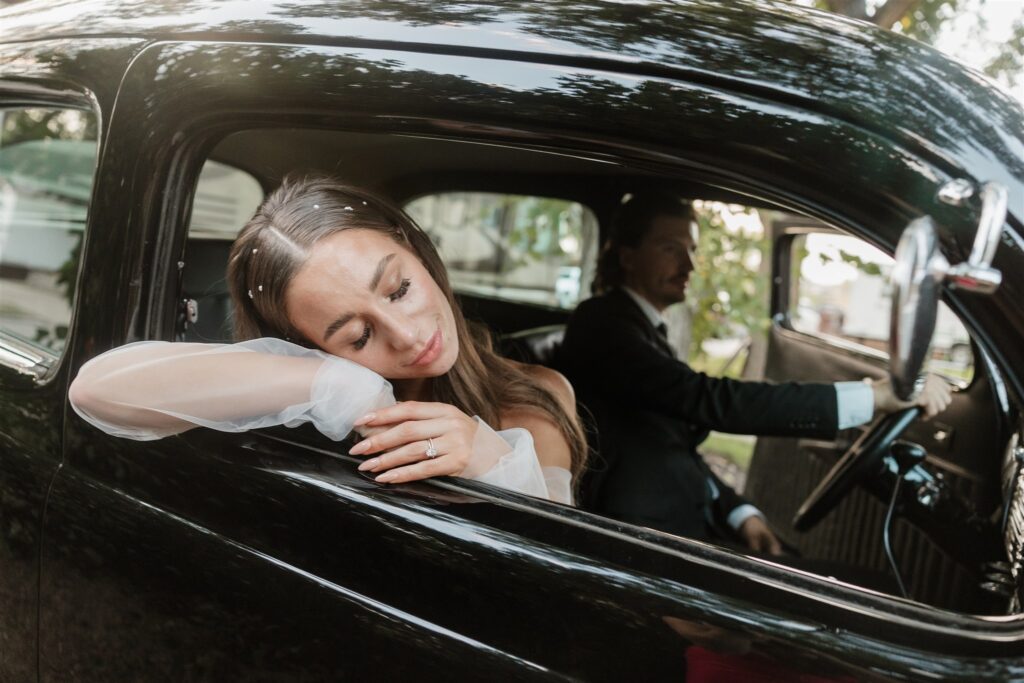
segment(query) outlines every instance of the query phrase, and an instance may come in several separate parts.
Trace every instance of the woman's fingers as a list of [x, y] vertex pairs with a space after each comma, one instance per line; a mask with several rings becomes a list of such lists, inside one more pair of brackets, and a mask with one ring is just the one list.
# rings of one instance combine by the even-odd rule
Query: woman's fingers
[[[376, 472], [427, 459], [426, 452], [429, 445], [429, 441], [415, 441], [362, 462], [357, 468], [362, 471]], [[443, 438], [433, 438], [433, 444], [438, 453], [438, 458], [447, 453]]]
[[383, 432], [362, 440], [350, 449], [349, 453], [353, 455], [363, 455], [392, 450], [416, 441], [425, 441], [430, 438], [438, 437], [450, 431], [453, 427], [452, 421], [448, 419], [428, 419], [403, 422]]
[[430, 402], [404, 401], [388, 407], [378, 409], [373, 412], [363, 416], [354, 423], [357, 427], [365, 425], [386, 425], [415, 420], [435, 419], [451, 415], [453, 410], [458, 410], [453, 406], [444, 403]]
[[413, 464], [389, 470], [376, 477], [375, 481], [386, 483], [401, 483], [423, 479], [431, 477], [452, 474], [458, 474], [461, 470], [451, 459], [440, 456], [434, 459], [426, 460]]
[[[385, 483], [400, 483], [442, 475], [460, 475], [466, 468], [473, 454], [473, 445], [478, 423], [455, 407], [447, 404], [411, 403], [387, 408], [363, 419], [360, 429], [406, 418], [382, 432], [373, 434], [355, 445], [349, 452], [356, 455], [382, 453], [360, 465], [359, 470], [378, 472], [386, 469], [374, 480]], [[427, 457], [426, 452], [431, 443], [438, 454], [434, 457]]]

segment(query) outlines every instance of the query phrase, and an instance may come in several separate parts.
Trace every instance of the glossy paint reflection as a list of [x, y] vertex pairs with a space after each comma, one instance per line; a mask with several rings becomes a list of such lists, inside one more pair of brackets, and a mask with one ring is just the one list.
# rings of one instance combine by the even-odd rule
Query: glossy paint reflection
[[60, 461], [60, 425], [63, 383], [58, 380], [45, 387], [38, 387], [32, 377], [15, 373], [10, 368], [0, 367], [0, 606], [0, 680], [29, 680], [36, 674], [37, 585], [43, 509], [47, 489]]
[[[772, 99], [795, 102], [882, 133], [895, 133], [928, 154], [955, 164], [957, 156], [972, 161], [966, 167], [986, 169], [984, 178], [1019, 185], [1024, 176], [1024, 114], [1010, 98], [980, 86], [979, 76], [966, 72], [933, 49], [900, 36], [831, 14], [785, 4], [765, 8], [755, 2], [697, 2], [628, 4], [568, 2], [536, 4], [514, 2], [439, 4], [422, 0], [405, 4], [387, 1], [294, 3], [281, 0], [262, 4], [259, 11], [237, 0], [128, 0], [116, 1], [73, 2], [77, 34], [142, 32], [186, 38], [189, 34], [223, 32], [239, 35], [289, 36], [328, 41], [382, 41], [392, 44], [404, 42], [483, 51], [501, 51], [548, 55], [548, 59], [601, 59], [619, 63], [624, 70], [670, 69], [689, 79], [718, 83], [732, 91], [769, 94]], [[49, 12], [9, 10], [4, 20], [20, 35], [42, 37], [53, 33], [47, 26], [73, 3], [53, 2]], [[1024, 208], [1023, 191], [1013, 188], [1011, 204]]]

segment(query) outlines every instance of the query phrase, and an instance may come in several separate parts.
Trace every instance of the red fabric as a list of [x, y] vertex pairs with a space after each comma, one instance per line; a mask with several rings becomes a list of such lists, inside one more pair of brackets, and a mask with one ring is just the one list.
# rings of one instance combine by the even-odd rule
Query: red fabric
[[808, 673], [800, 673], [777, 661], [758, 654], [723, 654], [697, 646], [692, 646], [686, 651], [687, 663], [686, 683], [841, 683], [854, 682], [852, 677], [830, 678]]

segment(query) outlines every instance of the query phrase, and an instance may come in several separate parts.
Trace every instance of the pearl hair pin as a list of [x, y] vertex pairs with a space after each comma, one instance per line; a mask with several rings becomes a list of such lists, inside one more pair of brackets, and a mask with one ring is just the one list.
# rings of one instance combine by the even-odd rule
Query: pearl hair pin
[[253, 248], [252, 250], [252, 254], [257, 254], [258, 250], [258, 248]]

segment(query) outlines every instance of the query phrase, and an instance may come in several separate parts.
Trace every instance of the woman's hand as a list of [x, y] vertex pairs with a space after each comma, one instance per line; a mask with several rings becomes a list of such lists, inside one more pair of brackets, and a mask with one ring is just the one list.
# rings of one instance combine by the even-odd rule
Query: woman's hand
[[925, 386], [915, 401], [903, 401], [896, 397], [889, 379], [877, 380], [872, 383], [875, 411], [887, 413], [917, 405], [923, 408], [925, 419], [929, 419], [944, 410], [951, 403], [952, 397], [949, 383], [937, 375], [929, 373], [926, 378]]
[[[469, 463], [478, 426], [473, 419], [454, 406], [445, 403], [408, 401], [377, 410], [357, 420], [355, 425], [360, 434], [371, 434], [350, 450], [351, 455], [367, 455], [380, 454], [360, 464], [359, 469], [375, 473], [383, 472], [374, 480], [385, 483], [400, 483], [443, 475], [460, 475]], [[432, 458], [426, 454], [431, 443], [438, 454]]]

